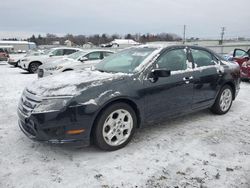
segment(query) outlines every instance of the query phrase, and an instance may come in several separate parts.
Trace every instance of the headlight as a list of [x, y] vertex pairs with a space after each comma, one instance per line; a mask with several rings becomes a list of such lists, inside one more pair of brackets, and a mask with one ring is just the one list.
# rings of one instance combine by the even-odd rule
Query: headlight
[[65, 97], [55, 98], [47, 98], [42, 100], [42, 102], [37, 105], [39, 106], [36, 106], [32, 112], [33, 113], [40, 113], [49, 112], [58, 111], [62, 109], [62, 108], [66, 106], [67, 102], [73, 97], [71, 96], [63, 96]]

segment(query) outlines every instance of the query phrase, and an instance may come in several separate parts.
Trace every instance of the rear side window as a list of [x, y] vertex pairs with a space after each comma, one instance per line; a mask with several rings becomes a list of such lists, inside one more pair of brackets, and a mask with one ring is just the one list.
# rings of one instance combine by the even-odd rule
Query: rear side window
[[177, 49], [173, 50], [166, 52], [162, 55], [161, 55], [157, 61], [158, 68], [162, 69], [163, 68], [171, 71], [186, 70], [187, 68], [187, 64], [186, 62], [187, 58], [186, 51], [185, 53], [184, 49]]
[[196, 67], [202, 67], [206, 66], [215, 65], [215, 61], [213, 60], [215, 60], [211, 53], [208, 52], [204, 50], [196, 49], [191, 49], [192, 54], [195, 66]]
[[64, 55], [69, 55], [76, 52], [78, 50], [70, 49], [64, 49]]

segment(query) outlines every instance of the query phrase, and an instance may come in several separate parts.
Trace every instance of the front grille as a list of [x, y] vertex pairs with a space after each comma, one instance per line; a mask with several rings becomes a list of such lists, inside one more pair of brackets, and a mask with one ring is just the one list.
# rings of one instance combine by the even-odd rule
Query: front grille
[[38, 69], [38, 78], [42, 78], [44, 74], [44, 70], [42, 69]]
[[24, 114], [25, 116], [29, 116], [30, 114], [33, 110], [41, 101], [40, 97], [37, 96], [27, 90], [25, 90], [22, 95], [19, 103], [19, 109], [23, 115]]

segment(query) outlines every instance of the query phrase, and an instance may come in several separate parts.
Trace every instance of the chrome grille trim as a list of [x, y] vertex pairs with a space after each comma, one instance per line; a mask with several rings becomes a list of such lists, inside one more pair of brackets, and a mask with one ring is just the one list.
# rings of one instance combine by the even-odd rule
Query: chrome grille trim
[[26, 116], [29, 116], [30, 114], [33, 110], [42, 100], [42, 98], [36, 95], [35, 95], [26, 89], [23, 93], [20, 100], [18, 108], [21, 113], [22, 114]]

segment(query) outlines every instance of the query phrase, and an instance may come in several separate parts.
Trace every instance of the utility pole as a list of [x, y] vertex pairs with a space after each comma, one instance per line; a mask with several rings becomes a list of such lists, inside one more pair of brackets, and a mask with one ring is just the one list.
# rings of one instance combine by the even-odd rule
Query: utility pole
[[223, 49], [223, 45], [222, 47], [224, 38], [225, 31], [225, 27], [222, 27], [221, 30], [221, 39], [219, 43], [221, 46], [221, 54], [225, 53], [223, 52], [224, 50]]
[[222, 45], [223, 43], [225, 31], [225, 27], [220, 28], [222, 29], [221, 34], [221, 40], [220, 44]]
[[183, 44], [185, 44], [186, 38], [186, 25], [184, 25], [183, 32]]

